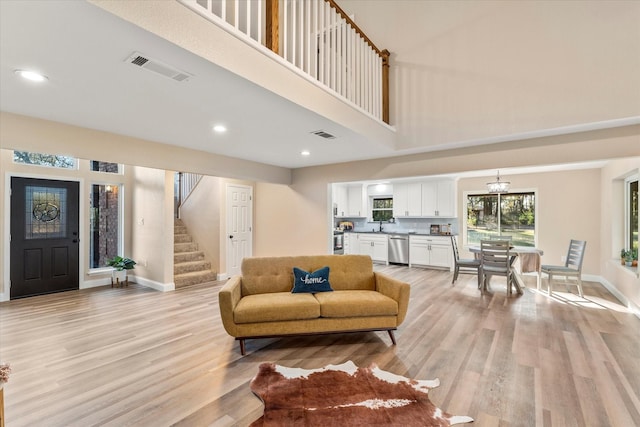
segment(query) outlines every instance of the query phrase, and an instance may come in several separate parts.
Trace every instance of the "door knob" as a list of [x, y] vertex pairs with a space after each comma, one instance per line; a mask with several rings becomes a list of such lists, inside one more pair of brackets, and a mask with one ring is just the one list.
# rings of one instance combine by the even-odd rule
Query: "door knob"
[[229, 235], [229, 238], [232, 239], [233, 239], [233, 235]]

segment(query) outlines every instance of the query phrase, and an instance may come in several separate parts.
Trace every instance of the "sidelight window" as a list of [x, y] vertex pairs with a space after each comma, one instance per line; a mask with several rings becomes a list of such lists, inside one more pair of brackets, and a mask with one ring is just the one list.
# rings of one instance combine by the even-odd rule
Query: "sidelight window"
[[121, 241], [122, 219], [120, 207], [122, 187], [118, 184], [109, 185], [105, 184], [92, 184], [90, 194], [90, 252], [89, 256], [90, 264], [90, 268], [101, 268], [106, 266], [106, 261], [111, 258], [122, 253]]
[[471, 194], [466, 197], [466, 234], [467, 244], [478, 244], [482, 240], [494, 237], [503, 237], [512, 241], [515, 246], [535, 246], [536, 236], [536, 217], [535, 192], [524, 192], [520, 193], [496, 194]]
[[633, 253], [638, 254], [638, 229], [639, 225], [638, 210], [638, 175], [626, 178], [625, 183], [625, 248], [636, 251]]

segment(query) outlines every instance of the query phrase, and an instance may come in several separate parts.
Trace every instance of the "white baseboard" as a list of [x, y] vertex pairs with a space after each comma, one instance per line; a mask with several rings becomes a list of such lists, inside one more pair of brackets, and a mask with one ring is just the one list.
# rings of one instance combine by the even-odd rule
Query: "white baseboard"
[[80, 283], [80, 289], [85, 289], [97, 287], [102, 286], [111, 285], [111, 278], [109, 277], [103, 277], [103, 278], [91, 280], [86, 280]]
[[[621, 293], [618, 290], [614, 285], [604, 278], [599, 276], [593, 276], [599, 278], [592, 281], [597, 281], [600, 283], [613, 295], [624, 305], [637, 317], [640, 319], [640, 307], [639, 307], [631, 301], [630, 301]], [[585, 279], [590, 281], [593, 279]]]
[[218, 273], [217, 275], [217, 279], [218, 281], [227, 280], [229, 279], [229, 275], [226, 273]]
[[173, 291], [175, 290], [175, 282], [166, 283], [162, 283], [144, 278], [135, 276], [130, 276], [132, 281], [136, 283], [162, 292]]

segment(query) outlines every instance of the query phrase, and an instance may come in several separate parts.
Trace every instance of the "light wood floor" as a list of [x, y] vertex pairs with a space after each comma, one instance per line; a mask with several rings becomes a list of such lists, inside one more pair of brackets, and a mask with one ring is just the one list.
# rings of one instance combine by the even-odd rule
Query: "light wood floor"
[[0, 303], [0, 359], [11, 363], [13, 372], [5, 388], [6, 426], [168, 426], [245, 426], [262, 415], [262, 403], [248, 388], [259, 364], [266, 361], [309, 369], [350, 360], [363, 367], [375, 361], [382, 369], [417, 379], [441, 378], [441, 386], [431, 392], [431, 401], [450, 413], [474, 417], [476, 426], [640, 426], [640, 320], [629, 313], [597, 283], [585, 283], [585, 300], [558, 287], [560, 297], [552, 299], [535, 292], [532, 277], [523, 296], [506, 297], [504, 282], [494, 277], [490, 294], [480, 295], [475, 276], [463, 275], [453, 287], [450, 272], [392, 266], [375, 268], [412, 284], [408, 318], [396, 333], [398, 345], [392, 347], [387, 333], [363, 333], [299, 338], [248, 340], [246, 357], [240, 356], [237, 342], [225, 333], [218, 318], [217, 291], [222, 283], [195, 286], [163, 294], [134, 284], [122, 289], [98, 288]]

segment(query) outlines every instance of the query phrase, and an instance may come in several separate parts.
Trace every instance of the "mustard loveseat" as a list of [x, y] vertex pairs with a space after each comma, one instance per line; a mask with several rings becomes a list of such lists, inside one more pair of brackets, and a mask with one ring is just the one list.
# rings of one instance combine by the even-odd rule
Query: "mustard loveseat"
[[[320, 256], [258, 257], [244, 259], [241, 266], [241, 275], [232, 277], [219, 291], [219, 304], [223, 326], [228, 334], [239, 340], [241, 353], [245, 355], [245, 340], [251, 338], [278, 337], [282, 336], [367, 331], [387, 331], [394, 345], [396, 344], [393, 332], [405, 320], [410, 294], [410, 285], [374, 271], [371, 257], [364, 255], [318, 255]], [[327, 266], [329, 267], [329, 281], [333, 291], [314, 293], [292, 293], [294, 282], [293, 267], [312, 272]]]

